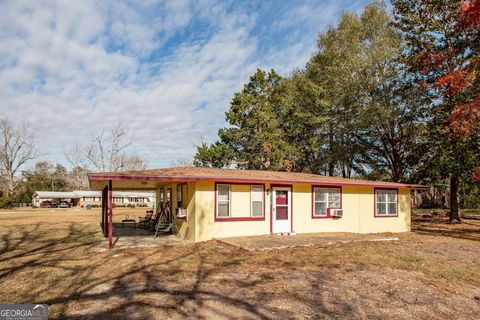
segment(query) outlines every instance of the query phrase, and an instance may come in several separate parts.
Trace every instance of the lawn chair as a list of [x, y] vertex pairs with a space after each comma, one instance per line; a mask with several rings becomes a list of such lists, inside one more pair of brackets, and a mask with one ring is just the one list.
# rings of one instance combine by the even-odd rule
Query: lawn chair
[[147, 223], [152, 220], [153, 214], [153, 210], [147, 210], [146, 215], [143, 217], [138, 217], [139, 219], [139, 223], [138, 221], [139, 226], [144, 227], [146, 227]]
[[159, 215], [162, 210], [162, 203], [161, 201], [157, 203], [155, 215], [154, 213], [153, 215], [153, 210], [147, 210], [145, 217], [137, 217], [139, 218], [139, 222], [138, 222], [143, 228], [147, 229], [147, 230], [151, 228], [152, 223], [156, 223], [157, 220]]
[[145, 224], [145, 228], [152, 231], [155, 230], [155, 226], [156, 226], [161, 216], [165, 209], [165, 205], [162, 205], [161, 202], [157, 208], [157, 211], [153, 217], [148, 221]]

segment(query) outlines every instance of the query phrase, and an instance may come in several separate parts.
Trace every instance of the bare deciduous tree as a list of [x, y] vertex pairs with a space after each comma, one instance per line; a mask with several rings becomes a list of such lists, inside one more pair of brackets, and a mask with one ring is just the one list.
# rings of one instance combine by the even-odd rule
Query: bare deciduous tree
[[64, 152], [65, 157], [70, 164], [72, 168], [67, 177], [67, 182], [70, 188], [74, 190], [81, 190], [88, 189], [88, 178], [87, 174], [89, 170], [88, 160], [86, 157], [86, 152], [85, 147], [77, 143], [73, 148]]
[[16, 177], [22, 167], [30, 161], [34, 159], [38, 156], [36, 152], [33, 133], [29, 131], [28, 127], [24, 124], [16, 125], [9, 121], [7, 117], [0, 119], [0, 129], [1, 133], [0, 142], [0, 165], [1, 181], [5, 194], [10, 196], [14, 194], [18, 182]]
[[184, 157], [181, 157], [172, 162], [172, 167], [193, 167], [193, 161]]
[[128, 129], [119, 124], [113, 126], [107, 134], [103, 131], [95, 137], [95, 141], [91, 145], [87, 146], [87, 158], [93, 166], [95, 170], [102, 172], [109, 171], [132, 170], [138, 170], [146, 168], [146, 161], [138, 155], [133, 155], [126, 153], [126, 149], [133, 144], [133, 139], [128, 134]]
[[85, 146], [78, 144], [71, 150], [64, 153], [67, 159], [79, 176], [71, 177], [79, 186], [88, 186], [88, 180], [86, 174], [89, 170], [102, 172], [126, 170], [141, 170], [146, 168], [146, 160], [138, 155], [129, 153], [126, 151], [133, 143], [133, 138], [129, 136], [128, 129], [119, 124], [117, 124], [108, 131], [104, 130], [94, 138], [92, 143]]

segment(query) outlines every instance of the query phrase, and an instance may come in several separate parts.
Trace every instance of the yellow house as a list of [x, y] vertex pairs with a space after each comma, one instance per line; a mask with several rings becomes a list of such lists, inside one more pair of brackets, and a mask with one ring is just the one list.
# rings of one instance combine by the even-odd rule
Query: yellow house
[[[189, 167], [148, 170], [88, 174], [92, 190], [104, 190], [105, 195], [113, 190], [156, 190], [158, 201], [170, 204], [173, 215], [174, 231], [182, 238], [197, 242], [215, 238], [277, 234], [328, 232], [376, 233], [381, 232], [410, 232], [411, 210], [410, 190], [424, 187], [419, 185], [341, 178], [302, 173], [204, 168]], [[113, 211], [110, 207], [110, 218]]]

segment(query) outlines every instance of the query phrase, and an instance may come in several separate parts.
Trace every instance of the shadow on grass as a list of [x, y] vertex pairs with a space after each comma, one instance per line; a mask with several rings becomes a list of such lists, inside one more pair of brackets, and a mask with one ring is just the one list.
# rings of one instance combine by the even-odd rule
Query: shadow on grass
[[443, 236], [461, 239], [480, 241], [480, 223], [473, 221], [472, 223], [471, 219], [463, 218], [462, 223], [458, 224], [452, 224], [448, 223], [448, 218], [434, 218], [418, 216], [412, 218], [412, 231], [421, 234], [435, 236]]
[[[314, 297], [283, 291], [261, 291], [258, 295], [254, 289], [257, 285], [268, 286], [269, 278], [237, 279], [232, 270], [241, 271], [237, 261], [240, 253], [234, 249], [214, 243], [204, 244], [191, 244], [177, 247], [173, 246], [105, 250], [103, 236], [95, 224], [67, 223], [56, 225], [43, 223], [24, 226], [16, 226], [1, 234], [0, 261], [0, 283], [8, 281], [27, 286], [24, 290], [3, 298], [6, 303], [44, 303], [50, 305], [50, 319], [140, 319], [169, 318], [218, 318], [231, 319], [244, 318], [271, 319], [296, 317], [295, 313], [285, 310], [275, 302], [279, 299], [306, 304], [317, 313], [332, 317], [337, 316]], [[347, 302], [338, 302], [346, 317], [352, 309]], [[219, 275], [233, 275], [224, 279], [218, 279]], [[5, 292], [6, 288], [0, 285], [0, 292]], [[308, 292], [315, 290], [313, 283]], [[225, 249], [225, 254], [218, 253]], [[246, 297], [244, 292], [250, 292]]]

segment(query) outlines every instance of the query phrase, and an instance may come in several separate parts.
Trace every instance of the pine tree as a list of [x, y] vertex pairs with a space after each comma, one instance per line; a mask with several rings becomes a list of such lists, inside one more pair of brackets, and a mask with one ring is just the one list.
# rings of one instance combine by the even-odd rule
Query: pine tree
[[223, 166], [228, 162], [235, 164], [237, 168], [265, 170], [292, 170], [296, 148], [284, 140], [276, 108], [273, 103], [274, 97], [274, 91], [282, 78], [273, 70], [266, 72], [259, 69], [252, 76], [241, 92], [235, 94], [230, 104], [230, 108], [226, 113], [226, 119], [230, 126], [219, 130], [219, 140], [210, 146], [202, 145], [197, 150], [195, 165], [202, 166], [209, 162], [213, 165], [211, 158], [223, 160], [214, 162]]

